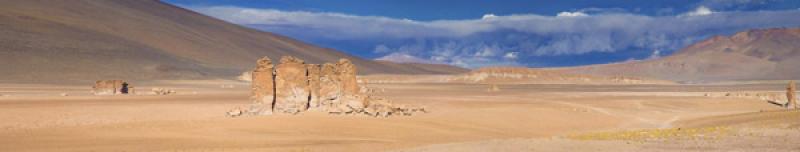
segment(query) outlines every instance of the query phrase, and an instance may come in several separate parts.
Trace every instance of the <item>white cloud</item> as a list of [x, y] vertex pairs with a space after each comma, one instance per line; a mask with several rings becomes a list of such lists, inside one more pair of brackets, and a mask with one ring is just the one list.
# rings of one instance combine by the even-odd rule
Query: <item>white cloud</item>
[[433, 60], [429, 60], [420, 58], [406, 53], [404, 52], [395, 52], [388, 55], [375, 59], [376, 60], [389, 61], [399, 63], [416, 63], [435, 64], [445, 64], [445, 63]]
[[715, 12], [706, 7], [699, 7], [693, 11], [674, 16], [650, 16], [627, 13], [602, 13], [595, 15], [588, 15], [582, 12], [562, 12], [555, 16], [549, 16], [533, 14], [521, 14], [502, 16], [487, 14], [478, 19], [418, 21], [377, 16], [361, 16], [337, 13], [272, 10], [222, 6], [210, 7], [187, 7], [201, 13], [235, 23], [295, 37], [354, 42], [375, 47], [372, 52], [385, 55], [394, 52], [404, 52], [420, 57], [467, 67], [475, 67], [492, 64], [518, 64], [526, 62], [524, 57], [517, 56], [518, 60], [511, 62], [505, 60], [510, 50], [529, 56], [552, 56], [575, 55], [600, 52], [614, 52], [633, 48], [637, 50], [659, 50], [659, 56], [675, 50], [711, 35], [734, 32], [746, 29], [776, 27], [793, 27], [800, 26], [800, 20], [787, 20], [800, 15], [800, 10], [741, 12]]
[[558, 17], [575, 17], [588, 16], [588, 15], [582, 12], [561, 12], [556, 15]]
[[508, 59], [517, 59], [518, 57], [519, 52], [507, 52], [503, 57], [503, 58]]
[[493, 14], [487, 14], [483, 15], [481, 19], [487, 20], [488, 19], [496, 18], [497, 16]]
[[684, 15], [691, 16], [703, 16], [710, 15], [714, 13], [710, 8], [703, 6], [697, 7], [694, 11], [688, 12]]

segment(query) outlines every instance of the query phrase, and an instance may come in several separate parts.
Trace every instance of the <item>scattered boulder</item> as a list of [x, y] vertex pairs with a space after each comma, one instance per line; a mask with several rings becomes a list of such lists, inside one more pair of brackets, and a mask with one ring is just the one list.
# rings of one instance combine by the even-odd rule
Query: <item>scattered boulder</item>
[[153, 94], [158, 95], [172, 95], [177, 94], [177, 92], [171, 89], [161, 88], [153, 88], [152, 87], [151, 92], [153, 92]]
[[244, 114], [243, 110], [240, 108], [237, 108], [233, 109], [227, 112], [227, 116], [230, 117], [236, 117], [240, 116]]
[[295, 114], [307, 110], [309, 101], [310, 90], [308, 84], [307, 71], [303, 60], [290, 56], [283, 56], [280, 61], [281, 63], [276, 67], [275, 74], [275, 97], [274, 110], [286, 113]]

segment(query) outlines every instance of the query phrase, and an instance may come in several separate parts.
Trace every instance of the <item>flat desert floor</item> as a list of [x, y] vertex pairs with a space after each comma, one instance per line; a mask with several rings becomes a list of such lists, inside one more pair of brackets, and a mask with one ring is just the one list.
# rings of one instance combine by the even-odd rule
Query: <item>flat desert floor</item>
[[[730, 97], [706, 97], [704, 93], [740, 91], [783, 91], [783, 84], [658, 85], [535, 85], [499, 85], [500, 91], [487, 92], [488, 85], [474, 84], [367, 84], [384, 92], [377, 94], [398, 103], [424, 105], [430, 113], [417, 115], [381, 118], [353, 115], [332, 115], [310, 112], [294, 115], [281, 115], [229, 118], [224, 113], [238, 106], [246, 106], [249, 102], [249, 84], [244, 82], [215, 80], [211, 81], [158, 81], [134, 83], [140, 95], [96, 96], [89, 95], [90, 85], [0, 84], [0, 151], [349, 151], [786, 151], [800, 151], [800, 112], [788, 111], [759, 99]], [[178, 95], [163, 96], [147, 95], [152, 87], [173, 88]]]

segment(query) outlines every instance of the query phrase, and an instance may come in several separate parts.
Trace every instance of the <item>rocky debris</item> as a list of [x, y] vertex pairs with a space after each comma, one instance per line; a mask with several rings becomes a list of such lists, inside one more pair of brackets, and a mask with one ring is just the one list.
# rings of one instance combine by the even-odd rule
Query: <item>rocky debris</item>
[[498, 85], [494, 85], [494, 83], [492, 86], [491, 84], [487, 90], [487, 92], [496, 92], [500, 91], [500, 87], [499, 89]]
[[233, 109], [229, 111], [226, 113], [228, 117], [236, 117], [240, 116], [244, 114], [243, 110], [240, 108], [237, 108]]
[[171, 89], [161, 88], [152, 88], [151, 91], [153, 94], [158, 95], [172, 95], [177, 94], [177, 92]]
[[239, 108], [233, 109], [226, 113], [230, 117], [236, 117], [244, 115], [262, 115], [275, 113], [297, 114], [308, 110], [324, 112], [331, 114], [363, 114], [371, 116], [381, 116], [386, 117], [394, 115], [410, 116], [416, 113], [426, 113], [425, 107], [393, 104], [389, 100], [371, 95], [383, 90], [370, 89], [364, 86], [360, 86], [356, 76], [357, 70], [354, 64], [345, 58], [335, 64], [325, 63], [321, 65], [315, 64], [305, 64], [303, 60], [289, 56], [283, 56], [279, 64], [273, 68], [268, 57], [260, 59], [256, 69], [252, 71], [253, 95], [255, 101], [249, 109]]
[[113, 95], [122, 94], [121, 89], [123, 88], [123, 84], [126, 83], [122, 80], [97, 80], [93, 86], [93, 90], [92, 90], [94, 95]]
[[711, 97], [727, 97], [744, 98], [757, 99], [765, 101], [771, 104], [773, 104], [782, 107], [787, 107], [789, 103], [789, 102], [786, 97], [786, 96], [779, 92], [716, 92], [714, 93], [706, 93], [702, 96]]
[[281, 58], [280, 63], [275, 70], [275, 101], [273, 110], [292, 114], [302, 112], [307, 110], [309, 102], [310, 89], [308, 84], [307, 71], [303, 60], [290, 56], [285, 56]]
[[794, 81], [790, 81], [787, 87], [787, 91], [786, 95], [787, 99], [787, 107], [790, 108], [796, 109], [800, 108], [800, 105], [797, 104], [796, 87], [796, 85]]

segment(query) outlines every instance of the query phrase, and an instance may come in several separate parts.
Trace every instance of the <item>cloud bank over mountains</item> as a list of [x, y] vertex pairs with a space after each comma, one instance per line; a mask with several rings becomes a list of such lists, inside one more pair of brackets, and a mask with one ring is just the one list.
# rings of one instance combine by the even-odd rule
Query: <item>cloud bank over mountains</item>
[[[567, 61], [548, 61], [547, 58], [564, 59], [570, 56], [593, 55], [614, 55], [618, 58], [643, 59], [659, 57], [673, 52], [685, 46], [713, 35], [734, 33], [738, 31], [755, 28], [790, 27], [800, 26], [800, 10], [746, 11], [715, 11], [702, 5], [692, 11], [664, 16], [652, 16], [622, 12], [597, 12], [567, 11], [552, 15], [525, 14], [503, 15], [487, 14], [477, 19], [418, 21], [406, 19], [375, 16], [361, 16], [337, 13], [297, 11], [287, 11], [226, 6], [187, 6], [185, 7], [213, 17], [263, 30], [282, 34], [341, 50], [367, 58], [376, 58], [387, 55], [408, 55], [435, 63], [446, 63], [471, 68], [485, 66], [505, 65], [526, 66], [558, 66], [578, 64]], [[599, 63], [607, 62], [624, 61], [617, 59], [595, 61]]]

